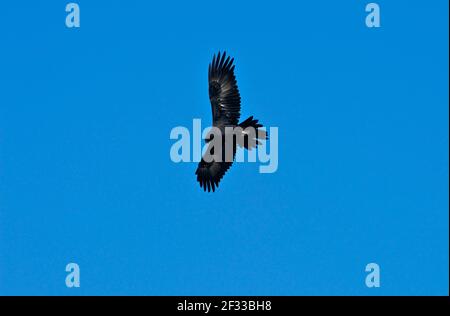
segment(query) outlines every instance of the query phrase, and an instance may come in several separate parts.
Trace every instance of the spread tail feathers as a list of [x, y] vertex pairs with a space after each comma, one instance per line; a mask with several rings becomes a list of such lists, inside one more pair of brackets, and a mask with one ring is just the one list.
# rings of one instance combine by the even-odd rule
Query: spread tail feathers
[[268, 137], [267, 131], [260, 129], [264, 126], [258, 122], [258, 120], [253, 118], [253, 116], [251, 116], [245, 120], [238, 125], [240, 127], [244, 130], [242, 132], [243, 136], [238, 141], [238, 145], [247, 149], [250, 150], [257, 147], [257, 146], [262, 144], [259, 140], [266, 140]]

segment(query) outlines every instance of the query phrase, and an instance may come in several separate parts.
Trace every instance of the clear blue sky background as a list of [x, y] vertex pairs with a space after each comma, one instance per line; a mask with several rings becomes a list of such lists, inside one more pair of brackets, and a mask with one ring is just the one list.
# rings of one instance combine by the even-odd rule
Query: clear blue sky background
[[[448, 1], [378, 1], [381, 7], [381, 29], [370, 29], [365, 26], [365, 5], [370, 1], [120, 1], [80, 1], [81, 29], [65, 28], [65, 1], [3, 2], [0, 15], [0, 294], [101, 295], [115, 294], [184, 295], [341, 295], [448, 294], [448, 188]], [[210, 123], [211, 112], [207, 93], [207, 66], [216, 51], [225, 49], [236, 58], [238, 83], [242, 93], [242, 118], [253, 114], [266, 125], [279, 127], [279, 170], [273, 174], [260, 174], [256, 163], [233, 165], [216, 194], [205, 194], [195, 181], [195, 163], [175, 164], [169, 158], [171, 128], [180, 125], [191, 126], [193, 118], [202, 118], [205, 125]], [[371, 290], [365, 286], [365, 266], [372, 261], [381, 266], [381, 288]], [[65, 265], [71, 261], [81, 265], [81, 288], [65, 288]]]

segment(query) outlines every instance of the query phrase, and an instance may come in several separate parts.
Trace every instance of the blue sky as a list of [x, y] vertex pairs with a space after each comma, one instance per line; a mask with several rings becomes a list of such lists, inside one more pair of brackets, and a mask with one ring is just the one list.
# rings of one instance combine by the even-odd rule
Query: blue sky
[[[449, 274], [448, 177], [448, 1], [377, 1], [381, 9], [381, 28], [371, 30], [365, 26], [365, 1], [229, 1], [225, 2], [197, 1], [78, 1], [81, 11], [81, 28], [65, 28], [65, 1], [2, 3], [0, 14], [1, 50], [0, 57], [0, 294], [53, 295], [412, 295], [447, 295]], [[259, 174], [257, 163], [235, 164], [225, 176], [216, 194], [205, 194], [195, 181], [196, 163], [174, 164], [170, 159], [170, 130], [176, 126], [192, 126], [192, 118], [202, 118], [204, 126], [210, 123], [211, 114], [207, 91], [207, 66], [216, 51], [225, 50], [236, 59], [236, 73], [242, 99], [242, 119], [253, 114], [267, 126], [279, 127], [279, 169], [273, 174]], [[381, 267], [381, 288], [367, 288], [365, 266], [372, 261]], [[70, 262], [80, 264], [81, 288], [67, 288], [65, 266]]]

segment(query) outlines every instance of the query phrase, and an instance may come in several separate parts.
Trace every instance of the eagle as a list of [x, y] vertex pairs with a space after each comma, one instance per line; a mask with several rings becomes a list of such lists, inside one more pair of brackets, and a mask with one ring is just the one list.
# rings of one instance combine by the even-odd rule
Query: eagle
[[[218, 146], [216, 142], [212, 142], [218, 133], [211, 135], [204, 140], [208, 145], [207, 149], [198, 165], [195, 173], [201, 188], [205, 191], [214, 192], [218, 186], [220, 181], [231, 166], [234, 160], [237, 148], [242, 147], [248, 150], [251, 150], [261, 144], [260, 140], [267, 139], [267, 135], [266, 131], [262, 130], [263, 125], [251, 116], [239, 123], [241, 107], [241, 99], [234, 71], [235, 70], [234, 59], [219, 51], [217, 55], [214, 54], [212, 61], [209, 65], [208, 72], [209, 100], [211, 104], [213, 129], [220, 132], [221, 141]], [[231, 139], [225, 135], [231, 130], [234, 131]]]

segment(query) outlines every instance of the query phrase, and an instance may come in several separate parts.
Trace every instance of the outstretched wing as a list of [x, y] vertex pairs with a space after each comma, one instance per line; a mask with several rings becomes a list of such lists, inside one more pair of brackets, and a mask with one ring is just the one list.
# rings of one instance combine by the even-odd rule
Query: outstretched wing
[[240, 96], [234, 72], [233, 58], [227, 57], [225, 51], [222, 55], [219, 51], [218, 56], [214, 55], [212, 62], [209, 66], [208, 74], [209, 88], [209, 96], [212, 108], [213, 122], [213, 126], [226, 125], [238, 125], [240, 114]]
[[225, 174], [231, 166], [233, 162], [236, 152], [236, 147], [233, 147], [233, 156], [231, 161], [227, 161], [225, 152], [225, 148], [222, 148], [222, 157], [221, 161], [217, 161], [213, 160], [209, 162], [205, 161], [204, 156], [209, 152], [214, 152], [213, 143], [214, 142], [210, 142], [207, 151], [199, 163], [196, 171], [197, 179], [204, 191], [208, 190], [209, 193], [212, 189], [213, 193], [218, 186], [220, 181]]
[[224, 175], [231, 166], [233, 162], [217, 162], [213, 161], [211, 162], [207, 162], [202, 159], [199, 163], [198, 167], [196, 171], [197, 179], [204, 191], [208, 190], [209, 193], [211, 189], [214, 193], [216, 187], [218, 187], [220, 181]]

